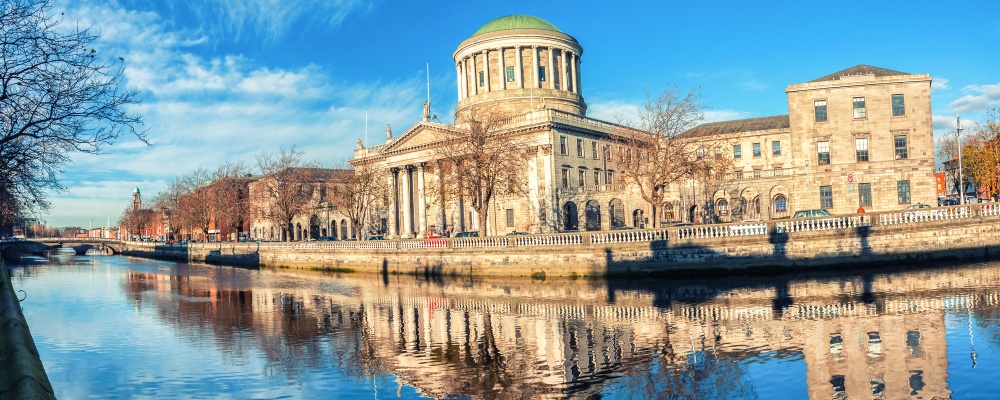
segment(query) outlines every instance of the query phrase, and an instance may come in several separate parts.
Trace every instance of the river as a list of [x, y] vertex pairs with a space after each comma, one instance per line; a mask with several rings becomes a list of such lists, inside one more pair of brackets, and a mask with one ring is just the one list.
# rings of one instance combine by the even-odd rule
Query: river
[[57, 398], [387, 398], [759, 398], [763, 399], [930, 398], [996, 398], [992, 384], [1000, 381], [1000, 262], [945, 266], [690, 281], [664, 280], [517, 280], [328, 274], [296, 269], [256, 270], [112, 256], [53, 253], [46, 257], [30, 257], [9, 268], [26, 317]]

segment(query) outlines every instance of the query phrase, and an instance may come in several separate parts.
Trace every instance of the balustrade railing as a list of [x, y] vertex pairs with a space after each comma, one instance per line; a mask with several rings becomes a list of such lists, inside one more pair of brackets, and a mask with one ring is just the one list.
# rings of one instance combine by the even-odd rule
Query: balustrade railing
[[710, 240], [716, 238], [759, 237], [774, 233], [791, 234], [800, 232], [853, 229], [868, 226], [881, 226], [914, 225], [929, 222], [1000, 216], [1000, 203], [968, 205], [868, 213], [804, 219], [785, 219], [757, 222], [685, 226], [646, 230], [625, 230], [482, 237], [323, 242], [274, 242], [169, 244], [141, 242], [125, 242], [134, 248], [158, 248], [164, 246], [180, 248], [187, 246], [204, 249], [228, 249], [251, 252], [260, 250], [299, 251], [328, 250], [403, 250], [456, 249], [561, 246], [581, 246], [623, 243], [651, 243], [672, 240]]

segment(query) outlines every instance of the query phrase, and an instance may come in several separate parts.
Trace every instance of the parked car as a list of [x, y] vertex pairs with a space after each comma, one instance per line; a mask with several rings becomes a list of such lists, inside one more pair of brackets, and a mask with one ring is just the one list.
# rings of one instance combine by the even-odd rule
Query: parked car
[[479, 233], [476, 231], [462, 231], [464, 232], [459, 232], [454, 235], [455, 238], [479, 237]]
[[805, 210], [799, 210], [794, 213], [792, 218], [806, 218], [823, 217], [827, 217], [831, 215], [828, 210], [822, 209], [809, 209]]
[[332, 236], [322, 236], [317, 239], [320, 241], [338, 241], [338, 239], [336, 237]]
[[617, 226], [619, 227], [614, 227], [613, 230], [634, 230], [637, 228], [630, 226]]
[[365, 240], [385, 240], [384, 236], [380, 235], [371, 235], [365, 237]]
[[516, 236], [525, 235], [529, 235], [529, 233], [527, 232], [514, 231], [509, 233], [508, 232], [507, 236]]

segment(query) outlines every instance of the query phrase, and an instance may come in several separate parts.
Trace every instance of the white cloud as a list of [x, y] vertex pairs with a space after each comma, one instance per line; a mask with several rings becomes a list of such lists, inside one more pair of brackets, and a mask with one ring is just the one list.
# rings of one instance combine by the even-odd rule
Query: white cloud
[[704, 112], [704, 123], [733, 120], [749, 118], [751, 113], [747, 112], [734, 110], [709, 110]]
[[933, 130], [937, 131], [941, 131], [946, 130], [954, 131], [956, 126], [956, 118], [953, 116], [946, 116], [932, 115], [932, 122]]
[[932, 81], [931, 88], [932, 91], [941, 90], [945, 90], [950, 89], [950, 86], [948, 85], [949, 81], [948, 79], [938, 77], [934, 77]]
[[340, 26], [350, 14], [357, 12], [361, 13], [369, 11], [374, 7], [371, 2], [359, 0], [326, 0], [322, 1], [302, 0], [206, 0], [192, 2], [185, 4], [196, 17], [202, 26], [206, 26], [217, 34], [230, 35], [239, 40], [245, 36], [257, 38], [266, 43], [274, 43], [286, 35], [294, 25], [309, 25], [311, 29], [330, 29]]
[[587, 117], [614, 123], [624, 120], [634, 119], [637, 114], [639, 105], [620, 101], [611, 100], [602, 102], [600, 101], [588, 104]]
[[961, 90], [967, 94], [951, 102], [949, 106], [952, 112], [957, 113], [981, 112], [986, 110], [991, 107], [1000, 105], [1000, 83], [996, 84], [976, 85], [966, 86]]

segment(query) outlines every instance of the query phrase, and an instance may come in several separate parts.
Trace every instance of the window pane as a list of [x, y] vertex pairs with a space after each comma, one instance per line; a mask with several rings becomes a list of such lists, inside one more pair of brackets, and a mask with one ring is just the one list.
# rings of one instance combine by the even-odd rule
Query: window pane
[[775, 211], [779, 212], [783, 212], [787, 211], [787, 204], [786, 197], [783, 195], [779, 195], [775, 197]]
[[538, 67], [538, 71], [539, 81], [543, 81], [542, 82], [546, 81], [546, 74], [545, 67], [540, 67], [542, 66]]
[[581, 139], [577, 139], [577, 146], [578, 156], [581, 157], [583, 156], [583, 140]]
[[506, 209], [506, 213], [507, 227], [514, 227], [514, 210], [512, 209]]
[[564, 169], [562, 171], [562, 184], [563, 188], [568, 188], [568, 170]]
[[825, 100], [818, 100], [814, 102], [815, 114], [815, 122], [822, 122], [827, 121], [827, 109]]
[[600, 185], [600, 173], [599, 171], [595, 171], [594, 174], [594, 184], [595, 186]]
[[907, 143], [907, 138], [904, 134], [900, 136], [895, 136], [894, 139], [895, 155], [895, 159], [900, 160], [908, 158]]
[[560, 138], [560, 152], [563, 156], [567, 154], [567, 150], [566, 137], [562, 136]]
[[910, 182], [907, 180], [897, 181], [898, 202], [901, 204], [906, 204], [910, 203]]
[[506, 81], [509, 82], [514, 82], [515, 80], [515, 72], [514, 67], [505, 67], [506, 77]]
[[781, 154], [781, 150], [780, 141], [772, 141], [772, 154], [775, 155], [779, 155]]
[[597, 159], [598, 158], [597, 143], [593, 141], [592, 142], [592, 157], [593, 159]]
[[856, 156], [857, 162], [865, 162], [869, 161], [868, 144], [868, 138], [857, 138], [856, 141]]
[[818, 164], [830, 164], [829, 141], [823, 141], [818, 143]]
[[733, 149], [734, 153], [734, 158], [741, 158], [741, 145], [737, 145], [734, 145]]
[[485, 76], [484, 71], [480, 71], [479, 74], [479, 85], [480, 87], [484, 86], [485, 80]]
[[871, 183], [858, 183], [859, 201], [859, 206], [872, 206], [871, 191]]
[[853, 100], [853, 109], [854, 113], [853, 117], [856, 119], [862, 119], [866, 118], [866, 114], [865, 99], [864, 97], [854, 97]]
[[905, 112], [904, 95], [900, 94], [894, 94], [891, 96], [892, 108], [892, 116], [904, 116]]
[[821, 186], [820, 189], [821, 204], [820, 207], [823, 208], [833, 208], [832, 190], [832, 186]]
[[760, 157], [761, 155], [761, 148], [760, 143], [754, 143], [752, 144], [753, 148], [753, 156], [756, 157]]
[[585, 174], [583, 170], [580, 170], [579, 173], [579, 179], [578, 177], [579, 186], [581, 187], [585, 186]]

